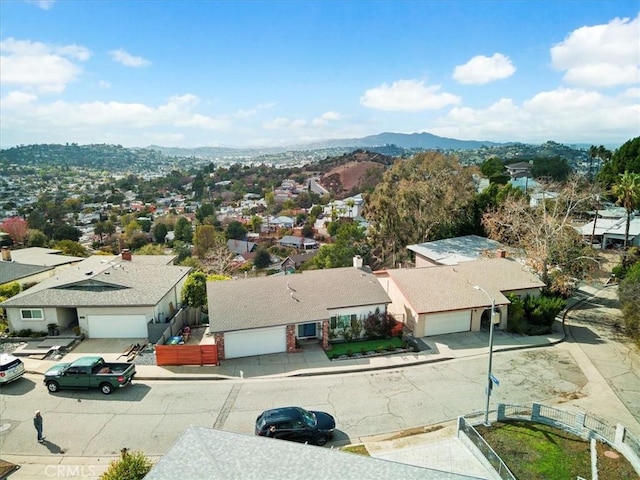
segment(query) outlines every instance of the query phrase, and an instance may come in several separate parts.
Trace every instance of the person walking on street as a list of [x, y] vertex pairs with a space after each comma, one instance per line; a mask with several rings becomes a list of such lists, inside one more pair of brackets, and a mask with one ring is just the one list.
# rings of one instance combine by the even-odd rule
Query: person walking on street
[[43, 419], [39, 410], [37, 410], [33, 419], [35, 430], [36, 428], [37, 434], [37, 438], [39, 443], [43, 443], [44, 442], [43, 431]]

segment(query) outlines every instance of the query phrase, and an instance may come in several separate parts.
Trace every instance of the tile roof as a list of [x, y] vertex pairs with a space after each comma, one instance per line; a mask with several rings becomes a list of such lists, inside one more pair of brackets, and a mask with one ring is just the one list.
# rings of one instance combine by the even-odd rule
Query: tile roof
[[392, 302], [374, 275], [363, 270], [352, 267], [307, 271], [296, 274], [211, 282], [207, 282], [207, 289], [209, 312], [209, 319], [212, 331], [219, 332], [239, 330], [297, 323], [318, 321], [329, 318], [333, 309], [361, 306], [388, 304]]
[[178, 439], [165, 455], [157, 462], [146, 476], [144, 480], [199, 480], [209, 478], [224, 480], [248, 478], [300, 480], [322, 480], [330, 478], [345, 480], [355, 480], [379, 478], [399, 478], [409, 480], [469, 480], [473, 477], [343, 452], [339, 450], [319, 447], [196, 426], [190, 426]]
[[124, 261], [118, 256], [93, 256], [22, 292], [2, 303], [2, 307], [39, 307], [140, 306], [156, 305], [191, 269], [172, 265], [175, 256], [161, 255], [133, 255], [131, 261]]
[[503, 258], [492, 258], [465, 262], [454, 266], [438, 266], [419, 268], [386, 270], [386, 272], [403, 293], [411, 306], [419, 313], [432, 313], [483, 307], [490, 303], [485, 293], [472, 288], [476, 285], [482, 287], [495, 301], [496, 305], [510, 303], [502, 292], [544, 287], [544, 283], [524, 266], [515, 260]]

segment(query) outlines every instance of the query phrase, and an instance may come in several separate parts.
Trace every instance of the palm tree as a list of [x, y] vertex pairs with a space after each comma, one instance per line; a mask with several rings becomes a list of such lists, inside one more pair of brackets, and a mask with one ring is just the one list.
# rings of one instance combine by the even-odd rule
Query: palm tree
[[631, 173], [626, 170], [624, 174], [619, 174], [618, 182], [612, 186], [612, 191], [617, 197], [617, 204], [625, 208], [627, 214], [625, 234], [624, 245], [624, 249], [626, 250], [628, 244], [628, 240], [631, 217], [633, 213], [640, 205], [640, 173]]

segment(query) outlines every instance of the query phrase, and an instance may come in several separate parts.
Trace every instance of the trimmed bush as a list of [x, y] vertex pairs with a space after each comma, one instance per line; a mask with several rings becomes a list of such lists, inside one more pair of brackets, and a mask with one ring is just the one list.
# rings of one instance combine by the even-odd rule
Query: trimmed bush
[[142, 480], [151, 469], [154, 464], [141, 452], [135, 452], [129, 453], [127, 449], [121, 450], [121, 458], [110, 463], [109, 468], [98, 478], [101, 480]]

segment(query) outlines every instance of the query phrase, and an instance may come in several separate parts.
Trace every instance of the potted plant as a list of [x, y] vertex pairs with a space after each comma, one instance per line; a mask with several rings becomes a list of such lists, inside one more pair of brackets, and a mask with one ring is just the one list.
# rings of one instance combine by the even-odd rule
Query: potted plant
[[55, 323], [50, 323], [47, 325], [48, 331], [48, 335], [51, 336], [58, 336], [59, 334], [59, 326]]

